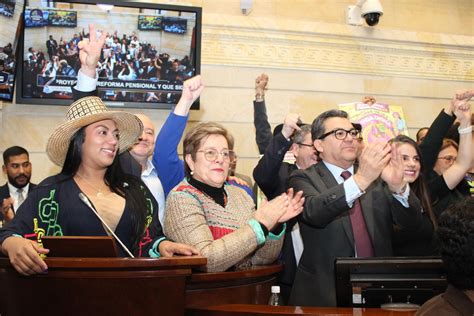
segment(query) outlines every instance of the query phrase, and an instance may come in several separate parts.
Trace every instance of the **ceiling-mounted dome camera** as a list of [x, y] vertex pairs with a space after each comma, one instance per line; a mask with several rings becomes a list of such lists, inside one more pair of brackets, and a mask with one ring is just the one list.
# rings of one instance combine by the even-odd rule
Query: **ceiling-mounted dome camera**
[[357, 4], [355, 5], [348, 6], [346, 12], [346, 23], [353, 25], [362, 25], [364, 20], [365, 20], [368, 25], [371, 26], [378, 24], [380, 18], [383, 14], [383, 9], [381, 4], [379, 0], [358, 0]]
[[383, 15], [383, 9], [381, 3], [377, 0], [367, 0], [362, 4], [361, 9], [361, 17], [365, 19], [366, 23], [370, 26], [374, 26], [374, 25], [378, 24], [380, 16]]

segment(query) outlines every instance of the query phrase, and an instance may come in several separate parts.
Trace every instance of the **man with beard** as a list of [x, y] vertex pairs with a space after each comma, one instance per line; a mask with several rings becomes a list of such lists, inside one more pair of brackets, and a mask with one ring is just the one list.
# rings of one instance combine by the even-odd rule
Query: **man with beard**
[[2, 205], [0, 211], [0, 221], [8, 222], [12, 220], [17, 210], [26, 198], [31, 189], [33, 189], [36, 185], [30, 182], [32, 168], [31, 163], [29, 160], [29, 154], [27, 150], [18, 146], [14, 146], [5, 150], [3, 154], [4, 165], [2, 167], [3, 173], [7, 176], [8, 181], [5, 185], [0, 187], [0, 201], [2, 201]]

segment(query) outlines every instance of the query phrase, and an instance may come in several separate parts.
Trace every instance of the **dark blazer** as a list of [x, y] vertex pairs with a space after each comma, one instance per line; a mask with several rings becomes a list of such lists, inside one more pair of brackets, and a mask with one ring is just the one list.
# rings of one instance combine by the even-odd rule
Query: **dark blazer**
[[[263, 155], [259, 161], [253, 172], [254, 179], [262, 191], [269, 200], [274, 198], [284, 192], [288, 189], [288, 181], [291, 173], [298, 169], [296, 165], [283, 162], [284, 157], [293, 142], [287, 140], [280, 132], [272, 138]], [[279, 275], [278, 281], [281, 288], [281, 293], [285, 302], [287, 302], [289, 297], [296, 272], [296, 262], [291, 231], [297, 219], [293, 219], [288, 222], [280, 259], [284, 264], [284, 269]]]
[[254, 109], [254, 124], [256, 131], [256, 142], [259, 150], [259, 154], [264, 154], [273, 136], [272, 133], [270, 124], [268, 121], [268, 117], [267, 115], [265, 101], [253, 101]]
[[[141, 172], [142, 170], [140, 165], [131, 155], [128, 150], [123, 152], [123, 153], [119, 155], [119, 159], [121, 166], [125, 173], [134, 175], [139, 178], [141, 177]], [[89, 92], [85, 92], [79, 91], [73, 88], [73, 97], [75, 101], [81, 98], [91, 96], [97, 96], [98, 94], [97, 89], [93, 91]]]
[[291, 141], [286, 140], [284, 136], [280, 133], [272, 138], [264, 154], [260, 159], [257, 165], [254, 169], [253, 174], [254, 179], [262, 191], [269, 200], [279, 195], [287, 190], [289, 176], [291, 172], [298, 168], [293, 164], [284, 163], [283, 160], [286, 153], [289, 149], [292, 143]]
[[[3, 201], [3, 199], [9, 198], [10, 196], [9, 188], [7, 183], [4, 184], [6, 185], [0, 186], [0, 203], [4, 202]], [[30, 183], [29, 186], [29, 190], [28, 195], [36, 186], [36, 184]], [[2, 213], [0, 213], [0, 221], [3, 221], [4, 218]]]
[[[304, 190], [305, 202], [303, 214], [299, 223], [304, 245], [304, 250], [299, 263], [290, 298], [290, 305], [323, 306], [336, 306], [336, 294], [334, 268], [334, 262], [337, 257], [355, 257], [354, 240], [344, 189], [343, 185], [338, 183], [324, 163], [319, 163], [305, 170], [298, 170], [292, 173], [289, 183], [296, 191]], [[416, 229], [421, 221], [421, 204], [414, 194], [409, 195], [409, 208], [403, 207], [392, 195], [385, 184], [379, 179], [370, 185], [360, 199], [364, 216], [374, 249], [375, 256], [392, 256], [391, 238], [393, 225], [399, 225], [408, 229]]]

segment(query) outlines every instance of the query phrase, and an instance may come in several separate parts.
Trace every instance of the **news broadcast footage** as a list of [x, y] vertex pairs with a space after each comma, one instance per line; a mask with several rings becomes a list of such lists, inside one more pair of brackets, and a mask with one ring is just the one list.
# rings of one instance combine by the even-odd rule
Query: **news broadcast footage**
[[[89, 37], [88, 28], [92, 16], [102, 23], [95, 23], [98, 37], [103, 31], [108, 33], [97, 68], [99, 78], [98, 87], [99, 96], [106, 101], [123, 102], [176, 104], [181, 94], [183, 81], [193, 76], [196, 72], [193, 60], [194, 50], [192, 34], [185, 36], [180, 30], [168, 35], [162, 30], [162, 22], [166, 17], [158, 14], [139, 14], [139, 8], [126, 8], [126, 14], [123, 10], [114, 15], [113, 10], [118, 10], [117, 6], [110, 12], [105, 12], [95, 5], [88, 5], [87, 10], [80, 6], [65, 10], [27, 6], [25, 10], [25, 20], [22, 83], [22, 97], [29, 99], [72, 99], [72, 88], [76, 83], [80, 66], [78, 44], [82, 40]], [[181, 30], [185, 24], [195, 28], [196, 18], [189, 13], [185, 18], [181, 18]], [[178, 14], [167, 10], [168, 14]], [[135, 21], [124, 25], [125, 21]], [[122, 22], [122, 28], [116, 28]], [[38, 41], [38, 35], [43, 37]]]
[[9, 17], [13, 17], [14, 14], [16, 1], [14, 0], [0, 0], [0, 15], [3, 15]]
[[13, 96], [15, 79], [16, 59], [16, 54], [18, 42], [20, 17], [24, 4], [24, 0], [0, 0], [0, 80], [0, 100], [4, 100], [11, 101]]

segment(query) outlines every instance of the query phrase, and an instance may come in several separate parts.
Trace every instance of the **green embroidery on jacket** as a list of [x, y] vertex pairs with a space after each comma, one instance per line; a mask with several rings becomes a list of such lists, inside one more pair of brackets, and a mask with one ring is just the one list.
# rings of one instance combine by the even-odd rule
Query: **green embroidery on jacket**
[[63, 236], [63, 234], [61, 226], [57, 224], [58, 217], [59, 213], [59, 205], [54, 199], [56, 189], [50, 190], [50, 198], [44, 198], [39, 201], [38, 208], [39, 212], [39, 216], [42, 222], [47, 225], [46, 236]]

